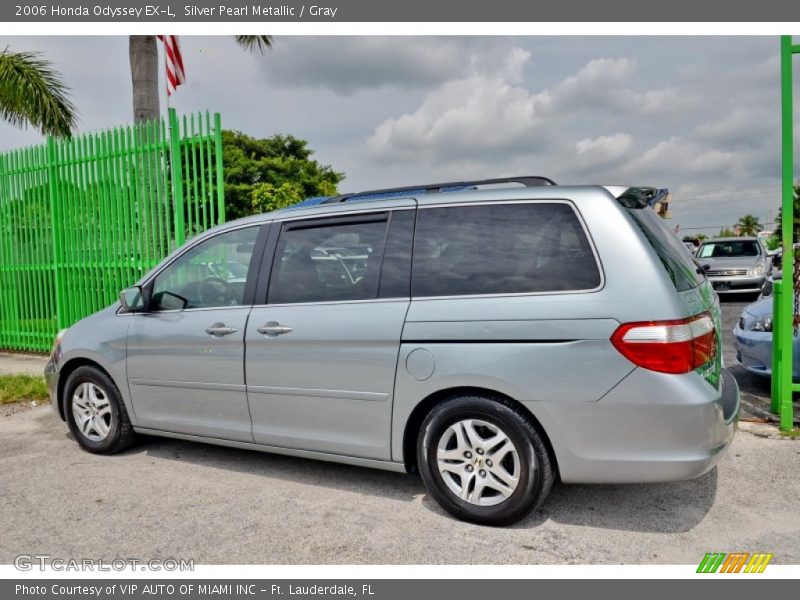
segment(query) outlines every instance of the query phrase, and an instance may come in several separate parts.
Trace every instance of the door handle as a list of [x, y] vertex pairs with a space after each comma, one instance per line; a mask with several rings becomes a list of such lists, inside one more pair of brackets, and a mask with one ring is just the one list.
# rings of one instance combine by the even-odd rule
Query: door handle
[[236, 332], [238, 330], [235, 328], [226, 326], [223, 322], [218, 322], [204, 330], [206, 333], [212, 336], [219, 337], [231, 334]]
[[260, 327], [256, 330], [260, 333], [272, 337], [292, 332], [293, 328], [286, 326], [281, 325], [275, 321], [271, 321]]

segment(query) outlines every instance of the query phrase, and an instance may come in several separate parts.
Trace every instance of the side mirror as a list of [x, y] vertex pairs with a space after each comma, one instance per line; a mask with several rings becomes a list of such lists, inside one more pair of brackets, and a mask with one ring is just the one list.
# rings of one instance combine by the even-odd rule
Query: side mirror
[[121, 291], [119, 297], [120, 302], [124, 310], [128, 312], [137, 312], [143, 310], [145, 305], [141, 286], [135, 286]]

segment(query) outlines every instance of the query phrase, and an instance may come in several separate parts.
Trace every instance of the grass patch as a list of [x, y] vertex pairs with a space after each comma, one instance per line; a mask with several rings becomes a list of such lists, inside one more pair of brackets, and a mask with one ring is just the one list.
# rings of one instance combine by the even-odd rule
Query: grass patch
[[795, 427], [792, 430], [784, 432], [780, 432], [781, 436], [790, 438], [795, 439], [800, 439], [800, 428]]
[[19, 374], [21, 375], [0, 375], [0, 404], [8, 404], [29, 401], [43, 402], [48, 400], [48, 391], [43, 377], [39, 376], [27, 375]]

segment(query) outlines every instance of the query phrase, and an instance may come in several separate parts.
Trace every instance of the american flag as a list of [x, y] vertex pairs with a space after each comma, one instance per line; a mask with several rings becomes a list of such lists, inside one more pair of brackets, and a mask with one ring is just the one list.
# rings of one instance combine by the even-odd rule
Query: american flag
[[158, 39], [164, 43], [166, 59], [166, 69], [167, 89], [168, 97], [174, 93], [178, 86], [185, 82], [185, 72], [178, 37], [174, 36], [158, 35]]

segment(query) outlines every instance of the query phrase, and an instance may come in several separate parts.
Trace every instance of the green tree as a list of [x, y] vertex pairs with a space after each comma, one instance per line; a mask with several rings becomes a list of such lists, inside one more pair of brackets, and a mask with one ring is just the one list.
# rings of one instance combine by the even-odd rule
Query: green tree
[[[800, 242], [800, 186], [796, 185], [794, 187], [794, 196], [793, 200], [794, 208], [793, 231], [793, 243], [797, 243]], [[782, 240], [782, 207], [778, 208], [777, 225], [774, 231], [774, 235], [778, 240]]]
[[735, 237], [736, 235], [734, 231], [730, 228], [726, 227], [722, 227], [719, 232], [718, 237]]
[[700, 233], [695, 236], [698, 241], [702, 244], [708, 237], [706, 234]]
[[747, 214], [739, 219], [737, 224], [740, 236], [754, 236], [764, 228], [760, 223], [758, 217], [751, 214]]
[[32, 52], [12, 52], [7, 48], [0, 52], [0, 117], [14, 126], [21, 127], [31, 125], [45, 135], [69, 137], [76, 124], [76, 110], [70, 98], [68, 89], [58, 72], [51, 67], [51, 63], [41, 57], [40, 53]]
[[766, 239], [766, 244], [767, 250], [775, 250], [779, 248], [781, 244], [781, 240], [773, 235]]
[[275, 135], [268, 138], [258, 139], [236, 131], [223, 131], [223, 153], [226, 217], [230, 219], [266, 212], [291, 205], [310, 197], [337, 194], [337, 186], [344, 178], [344, 174], [333, 170], [330, 166], [323, 165], [311, 158], [314, 152], [308, 146], [308, 142], [289, 135]]
[[[159, 66], [157, 44], [157, 38], [153, 35], [131, 35], [129, 39], [129, 58], [133, 95], [133, 110], [135, 122], [147, 121], [157, 119], [160, 115], [158, 79]], [[273, 43], [272, 37], [267, 35], [240, 35], [234, 37], [236, 43], [243, 49], [250, 52], [259, 51], [262, 55], [265, 50], [271, 47]]]

